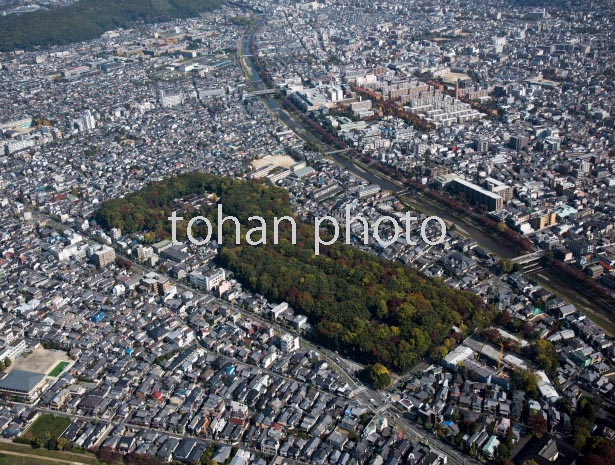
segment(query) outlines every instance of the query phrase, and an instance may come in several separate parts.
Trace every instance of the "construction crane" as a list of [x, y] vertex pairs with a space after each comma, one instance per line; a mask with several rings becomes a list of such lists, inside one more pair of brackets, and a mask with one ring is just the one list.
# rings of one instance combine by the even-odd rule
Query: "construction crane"
[[504, 345], [500, 340], [499, 344], [500, 348], [500, 352], [498, 360], [498, 364], [497, 369], [499, 370], [501, 367], [501, 365], [504, 353]]

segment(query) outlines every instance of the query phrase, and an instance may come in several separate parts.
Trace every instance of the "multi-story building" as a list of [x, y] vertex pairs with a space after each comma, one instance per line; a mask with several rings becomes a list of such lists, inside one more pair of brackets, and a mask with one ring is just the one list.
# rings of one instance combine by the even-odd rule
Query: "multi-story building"
[[544, 212], [538, 214], [530, 219], [530, 224], [534, 230], [541, 230], [547, 227], [555, 225], [557, 216], [554, 212], [550, 212], [544, 213]]
[[495, 179], [489, 177], [485, 179], [485, 184], [488, 190], [502, 197], [506, 203], [513, 198], [513, 188], [505, 183]]
[[114, 262], [116, 257], [114, 249], [105, 245], [101, 245], [97, 250], [91, 250], [91, 254], [87, 254], [91, 257], [92, 262], [99, 268], [103, 268]]
[[299, 337], [286, 333], [281, 337], [280, 342], [280, 347], [283, 352], [292, 352], [300, 348]]
[[502, 209], [504, 205], [504, 199], [499, 195], [493, 192], [491, 192], [473, 183], [457, 177], [450, 183], [451, 189], [455, 192], [464, 194], [469, 202], [483, 205], [487, 207], [490, 211]]
[[204, 288], [209, 292], [216, 288], [225, 281], [226, 276], [224, 270], [220, 268], [215, 269], [204, 272], [197, 270], [190, 273], [188, 275], [189, 282], [195, 286], [199, 287]]
[[358, 196], [360, 199], [364, 199], [375, 195], [379, 193], [381, 189], [380, 186], [374, 185], [368, 185], [368, 186], [361, 188], [358, 192]]
[[27, 347], [25, 341], [21, 339], [17, 341], [13, 341], [10, 345], [8, 345], [0, 351], [0, 361], [4, 361], [8, 357], [12, 362], [21, 355], [25, 351]]
[[139, 284], [149, 291], [160, 295], [164, 295], [166, 290], [171, 287], [171, 284], [169, 278], [154, 272], [151, 272], [145, 275], [144, 275]]
[[567, 246], [576, 258], [594, 253], [594, 247], [592, 243], [585, 239], [575, 236], [568, 236]]

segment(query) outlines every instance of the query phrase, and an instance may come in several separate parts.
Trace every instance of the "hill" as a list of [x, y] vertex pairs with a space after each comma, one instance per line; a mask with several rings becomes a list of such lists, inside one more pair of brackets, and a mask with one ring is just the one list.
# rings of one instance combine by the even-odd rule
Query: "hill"
[[33, 50], [40, 47], [66, 44], [94, 39], [109, 30], [130, 27], [139, 22], [148, 23], [167, 21], [178, 18], [192, 17], [220, 6], [222, 0], [82, 0], [68, 6], [17, 15], [0, 16], [0, 51], [10, 51], [18, 49]]
[[[486, 328], [495, 316], [495, 309], [470, 292], [454, 290], [439, 279], [428, 278], [411, 268], [358, 250], [339, 242], [321, 249], [321, 256], [313, 254], [314, 226], [297, 222], [297, 244], [291, 244], [289, 231], [282, 231], [279, 245], [272, 245], [272, 228], [268, 228], [267, 245], [251, 246], [244, 241], [238, 246], [230, 240], [224, 240], [218, 259], [220, 265], [233, 271], [244, 285], [276, 302], [285, 301], [309, 318], [314, 330], [311, 336], [319, 343], [366, 363], [380, 362], [399, 372], [405, 371], [424, 358], [438, 360], [466, 334]], [[169, 237], [170, 223], [166, 220], [179, 205], [173, 199], [206, 193], [215, 194], [223, 206], [224, 214], [239, 218], [245, 230], [256, 225], [248, 222], [248, 216], [260, 215], [271, 225], [273, 217], [291, 214], [287, 191], [254, 182], [245, 182], [206, 174], [192, 173], [149, 185], [138, 192], [104, 203], [95, 215], [97, 222], [106, 228], [119, 227], [126, 233], [149, 230], [156, 233], [156, 238]], [[209, 217], [216, 231], [215, 204], [190, 212], [182, 212], [184, 226], [189, 218], [199, 214]]]

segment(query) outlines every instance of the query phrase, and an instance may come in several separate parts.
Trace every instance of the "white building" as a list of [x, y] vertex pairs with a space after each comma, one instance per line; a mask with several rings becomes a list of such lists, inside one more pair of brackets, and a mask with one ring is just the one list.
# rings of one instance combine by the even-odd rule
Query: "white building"
[[293, 323], [298, 330], [302, 330], [306, 328], [308, 325], [308, 320], [306, 316], [304, 315], [298, 315], [294, 318]]
[[96, 125], [96, 119], [89, 110], [86, 110], [81, 117], [74, 120], [72, 125], [74, 129], [76, 129], [80, 132], [88, 131], [94, 129]]
[[79, 260], [83, 259], [86, 254], [86, 250], [81, 243], [75, 243], [67, 245], [61, 244], [57, 244], [53, 246], [49, 249], [50, 254], [58, 261], [65, 261], [73, 257]]
[[540, 393], [542, 397], [550, 403], [554, 403], [558, 401], [561, 397], [558, 393], [555, 387], [550, 380], [544, 371], [536, 371], [535, 374], [538, 381], [537, 385]]
[[176, 94], [168, 95], [161, 91], [160, 94], [160, 101], [163, 108], [166, 108], [175, 106], [183, 104], [184, 99], [182, 94]]
[[281, 346], [281, 350], [284, 352], [292, 352], [300, 348], [299, 337], [287, 333], [282, 336], [280, 340]]
[[5, 144], [5, 150], [10, 154], [24, 150], [34, 146], [35, 144], [35, 139], [31, 138], [26, 138], [22, 139], [12, 140]]
[[220, 268], [216, 268], [218, 269], [211, 270], [205, 273], [197, 270], [189, 273], [188, 278], [190, 283], [198, 287], [205, 288], [209, 292], [216, 288], [225, 281], [226, 276], [224, 270]]
[[288, 309], [288, 303], [284, 302], [279, 304], [272, 308], [271, 313], [272, 316], [274, 320], [275, 320]]
[[27, 347], [25, 341], [21, 339], [13, 342], [0, 351], [0, 361], [4, 361], [8, 357], [12, 362], [21, 355], [25, 351]]

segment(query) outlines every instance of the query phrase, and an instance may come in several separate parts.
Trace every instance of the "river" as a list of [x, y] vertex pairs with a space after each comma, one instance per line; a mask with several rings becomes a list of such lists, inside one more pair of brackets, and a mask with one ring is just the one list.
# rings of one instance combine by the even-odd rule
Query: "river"
[[[475, 227], [470, 221], [464, 221], [434, 202], [428, 202], [421, 196], [417, 194], [413, 196], [405, 196], [405, 199], [427, 214], [437, 216], [450, 223], [455, 224], [459, 232], [475, 241], [481, 247], [499, 256], [506, 258], [512, 258], [523, 254], [519, 248], [512, 247]], [[379, 185], [383, 190], [389, 190], [396, 193], [403, 189], [384, 178], [359, 168], [351, 160], [340, 154], [331, 154], [330, 158], [353, 174], [373, 184]], [[269, 109], [276, 113], [279, 119], [288, 127], [305, 139], [306, 137], [318, 145], [322, 145], [321, 141], [305, 130], [282, 108], [278, 100], [270, 95], [263, 95], [261, 97]], [[241, 41], [241, 52], [244, 64], [248, 67], [250, 76], [250, 83], [254, 89], [259, 90], [268, 88], [258, 74], [250, 50], [250, 39], [254, 29], [250, 29]]]
[[[483, 231], [474, 225], [470, 220], [461, 218], [440, 205], [418, 193], [405, 195], [403, 199], [427, 214], [437, 216], [455, 225], [463, 235], [472, 239], [482, 248], [504, 258], [513, 258], [525, 254], [521, 250]], [[557, 293], [561, 293], [574, 302], [588, 315], [597, 319], [600, 325], [600, 318], [611, 321], [612, 315], [595, 302], [591, 301], [580, 303], [583, 297], [558, 275], [547, 270], [543, 270], [540, 274], [536, 276], [541, 284], [551, 287]], [[379, 186], [384, 190], [389, 190], [396, 193], [403, 189], [382, 177], [360, 168], [342, 154], [330, 154], [330, 158], [353, 174]], [[261, 96], [268, 108], [275, 112], [280, 120], [304, 139], [310, 140], [319, 145], [324, 145], [321, 141], [296, 122], [281, 106], [280, 102], [269, 94]], [[250, 38], [255, 29], [251, 29], [241, 40], [241, 52], [244, 63], [250, 71], [250, 83], [256, 89], [267, 89], [266, 85], [257, 72], [249, 48]], [[614, 334], [613, 328], [602, 326], [607, 333]], [[595, 318], [598, 312], [599, 318]]]
[[[499, 256], [506, 258], [513, 258], [524, 254], [517, 248], [509, 247], [508, 245], [475, 227], [469, 220], [464, 221], [433, 201], [427, 201], [421, 193], [401, 195], [403, 199], [425, 213], [430, 215], [437, 216], [449, 223], [455, 224], [459, 232], [475, 241], [481, 247]], [[329, 155], [338, 164], [345, 167], [351, 173], [364, 179], [373, 184], [379, 185], [384, 190], [389, 190], [395, 193], [406, 190], [381, 177], [362, 169], [358, 168], [352, 161], [340, 154]]]

